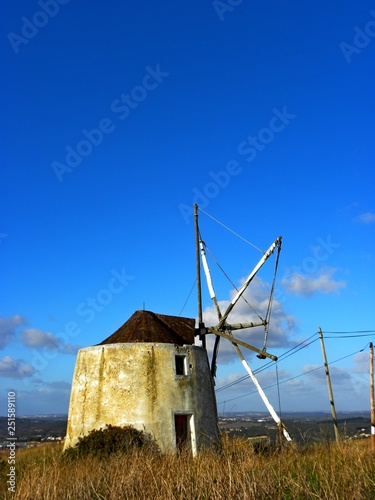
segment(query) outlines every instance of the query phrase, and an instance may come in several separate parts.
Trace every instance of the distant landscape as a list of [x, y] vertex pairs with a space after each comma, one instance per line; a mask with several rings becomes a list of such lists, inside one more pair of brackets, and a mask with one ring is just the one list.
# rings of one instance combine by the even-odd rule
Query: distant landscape
[[[324, 412], [297, 412], [289, 413], [285, 412], [282, 420], [293, 440], [299, 443], [309, 444], [334, 439], [334, 428], [331, 414]], [[222, 432], [234, 437], [251, 437], [266, 436], [273, 442], [277, 441], [278, 431], [272, 418], [265, 412], [238, 412], [221, 414], [219, 418], [219, 426]], [[16, 421], [16, 434], [19, 442], [32, 442], [61, 441], [65, 437], [67, 425], [67, 414], [55, 414], [52, 415], [19, 416]], [[343, 439], [353, 439], [370, 437], [370, 412], [341, 412], [337, 413], [338, 424], [340, 435]], [[7, 436], [7, 417], [0, 417], [0, 446]]]
[[[278, 436], [274, 423], [264, 413], [228, 414], [220, 416], [221, 444], [220, 448], [204, 449], [195, 457], [187, 450], [171, 453], [161, 454], [153, 446], [137, 447], [103, 455], [103, 447], [93, 446], [91, 455], [65, 455], [60, 439], [66, 432], [66, 415], [42, 415], [18, 418], [17, 428], [20, 439], [26, 439], [13, 456], [13, 461], [9, 462], [10, 452], [0, 449], [0, 489], [3, 500], [37, 500], [52, 499], [81, 500], [101, 499], [116, 500], [120, 498], [135, 499], [151, 498], [158, 500], [194, 499], [199, 500], [226, 500], [230, 498], [246, 498], [250, 500], [267, 500], [275, 498], [285, 500], [342, 499], [375, 499], [375, 473], [374, 450], [371, 439], [367, 438], [369, 415], [354, 412], [339, 414], [340, 434], [348, 438], [333, 442], [333, 426], [329, 415], [324, 413], [284, 415], [284, 422], [295, 442], [291, 445], [271, 442]], [[1, 429], [5, 427], [5, 419], [1, 418]]]
[[[282, 417], [282, 421], [293, 440], [298, 443], [307, 444], [332, 440], [335, 438], [333, 420], [330, 413], [322, 412], [295, 412], [291, 413], [284, 413]], [[263, 435], [269, 437], [272, 443], [278, 439], [278, 430], [275, 423], [268, 413], [245, 413], [243, 414], [235, 413], [232, 414], [220, 416], [219, 421], [220, 429], [233, 436], [253, 437]], [[341, 438], [344, 439], [354, 439], [370, 437], [370, 412], [339, 412], [337, 415], [337, 422]]]

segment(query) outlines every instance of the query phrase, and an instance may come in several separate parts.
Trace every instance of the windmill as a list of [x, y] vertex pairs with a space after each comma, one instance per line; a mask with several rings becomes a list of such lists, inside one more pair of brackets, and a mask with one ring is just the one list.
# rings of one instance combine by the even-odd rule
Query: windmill
[[[216, 374], [218, 352], [221, 338], [228, 340], [232, 345], [246, 371], [252, 380], [269, 412], [287, 441], [292, 441], [292, 440], [287, 430], [265, 394], [244, 356], [239, 346], [249, 349], [258, 353], [258, 358], [263, 359], [268, 358], [277, 362], [277, 357], [267, 352], [266, 348], [267, 344], [268, 329], [272, 305], [276, 274], [281, 247], [281, 236], [277, 238], [270, 246], [248, 276], [224, 312], [221, 311], [216, 296], [206, 256], [205, 244], [201, 237], [198, 222], [198, 205], [194, 204], [194, 210], [196, 245], [196, 268], [197, 272], [199, 337], [202, 341], [202, 346], [206, 348], [206, 335], [211, 334], [215, 335], [215, 340], [211, 362], [211, 375], [214, 381]], [[240, 299], [243, 297], [244, 293], [258, 272], [275, 250], [277, 250], [275, 269], [269, 302], [265, 318], [257, 322], [252, 322], [232, 324], [228, 322], [229, 315]], [[216, 326], [206, 327], [203, 321], [202, 303], [201, 294], [201, 270], [200, 265], [201, 261], [203, 266], [209, 293], [217, 314], [218, 322]], [[262, 350], [234, 337], [233, 331], [255, 327], [264, 325], [265, 331], [264, 344]]]

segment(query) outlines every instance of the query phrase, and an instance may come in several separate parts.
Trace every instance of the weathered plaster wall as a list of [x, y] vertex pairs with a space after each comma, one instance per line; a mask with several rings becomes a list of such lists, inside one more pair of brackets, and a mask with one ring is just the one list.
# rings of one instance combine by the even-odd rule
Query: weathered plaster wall
[[[118, 425], [132, 425], [151, 434], [158, 443], [162, 450], [174, 450], [176, 446], [174, 423], [174, 412], [193, 413], [197, 448], [219, 441], [215, 398], [205, 350], [197, 346], [185, 346], [181, 347], [170, 344], [138, 343], [135, 344], [111, 344], [86, 348], [79, 351], [76, 363], [72, 386], [65, 448], [72, 446], [77, 442], [79, 437], [87, 434], [93, 429], [104, 428], [107, 424]], [[186, 355], [187, 374], [183, 376], [175, 375], [175, 354]]]

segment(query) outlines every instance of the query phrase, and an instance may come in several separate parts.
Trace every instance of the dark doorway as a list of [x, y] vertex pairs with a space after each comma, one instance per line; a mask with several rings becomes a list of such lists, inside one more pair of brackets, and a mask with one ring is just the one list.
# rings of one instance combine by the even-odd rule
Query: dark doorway
[[177, 451], [181, 451], [186, 448], [188, 441], [189, 432], [188, 427], [188, 419], [189, 415], [183, 414], [175, 414], [175, 423], [176, 441]]

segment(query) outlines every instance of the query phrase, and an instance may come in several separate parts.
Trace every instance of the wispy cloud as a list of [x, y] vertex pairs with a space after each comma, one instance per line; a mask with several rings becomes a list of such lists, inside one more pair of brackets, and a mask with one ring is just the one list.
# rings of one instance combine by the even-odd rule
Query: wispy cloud
[[353, 218], [354, 222], [362, 224], [370, 224], [375, 223], [375, 213], [371, 212], [365, 212], [357, 216], [354, 219]]
[[13, 378], [19, 379], [22, 378], [31, 377], [37, 372], [31, 365], [26, 363], [22, 360], [17, 360], [9, 356], [5, 356], [4, 358], [0, 359], [0, 377]]
[[27, 329], [23, 330], [20, 336], [20, 340], [25, 346], [35, 348], [47, 348], [52, 350], [56, 350], [62, 354], [75, 354], [78, 350], [80, 346], [75, 346], [70, 344], [64, 343], [56, 336], [49, 332], [45, 332], [39, 329], [32, 328], [34, 329]]
[[0, 349], [5, 348], [8, 344], [14, 340], [18, 332], [19, 327], [27, 324], [27, 320], [22, 316], [17, 314], [7, 318], [0, 318]]
[[[336, 385], [347, 386], [351, 384], [352, 380], [352, 376], [347, 370], [334, 366], [330, 366], [329, 370], [332, 380]], [[303, 369], [303, 373], [307, 374], [310, 379], [311, 380], [317, 383], [324, 383], [326, 379], [325, 371], [323, 366], [315, 365], [305, 365]]]
[[346, 286], [346, 281], [338, 281], [333, 278], [333, 276], [336, 270], [332, 268], [327, 267], [312, 275], [304, 275], [297, 272], [287, 279], [283, 279], [281, 283], [287, 291], [304, 296], [310, 296], [316, 293], [321, 293], [328, 294], [337, 292]]
[[[364, 384], [353, 375], [353, 371], [346, 368], [343, 368], [330, 364], [329, 369], [335, 401], [338, 408], [350, 409], [353, 402], [358, 401], [363, 395]], [[308, 387], [311, 392], [316, 388], [325, 389], [321, 395], [328, 398], [328, 393], [326, 381], [326, 376], [324, 367], [320, 365], [320, 369], [315, 370], [319, 365], [305, 365], [303, 371], [306, 375], [308, 377], [309, 383]]]
[[43, 348], [56, 351], [62, 354], [76, 354], [80, 346], [70, 344], [62, 340], [58, 335], [35, 328], [25, 328], [29, 321], [23, 316], [19, 314], [9, 317], [0, 318], [0, 349], [3, 349], [12, 342], [17, 342], [22, 344], [27, 347], [36, 349]]

